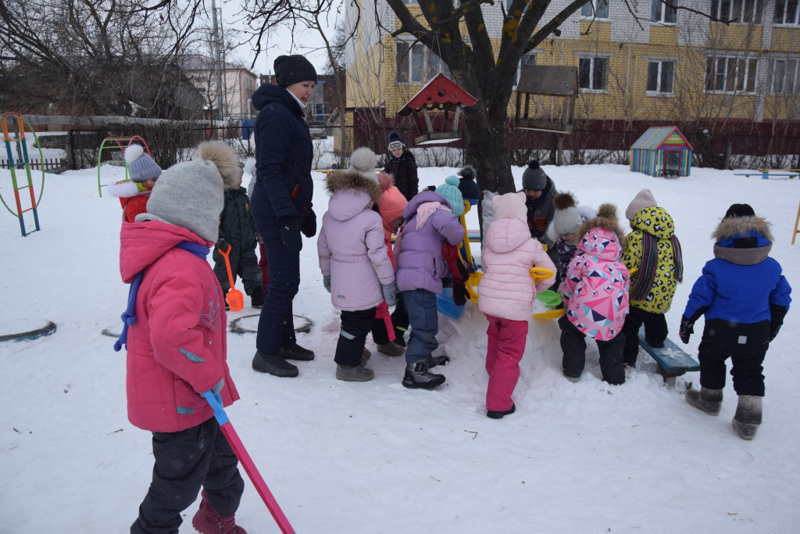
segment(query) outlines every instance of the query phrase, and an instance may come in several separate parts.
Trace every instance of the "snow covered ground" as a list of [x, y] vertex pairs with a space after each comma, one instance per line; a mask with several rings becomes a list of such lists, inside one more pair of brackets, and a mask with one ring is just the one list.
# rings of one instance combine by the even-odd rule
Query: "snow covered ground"
[[[313, 362], [299, 362], [300, 377], [284, 380], [252, 371], [250, 366], [255, 347], [255, 334], [229, 334], [229, 364], [242, 399], [226, 411], [291, 524], [299, 533], [682, 533], [791, 533], [800, 526], [800, 477], [794, 448], [800, 440], [797, 410], [798, 353], [797, 310], [791, 310], [766, 359], [765, 420], [754, 442], [739, 440], [730, 425], [737, 401], [729, 380], [720, 417], [707, 416], [685, 403], [682, 393], [688, 381], [698, 382], [697, 372], [684, 375], [673, 389], [665, 386], [646, 354], [622, 387], [601, 382], [596, 349], [590, 341], [583, 380], [575, 384], [561, 376], [557, 322], [532, 320], [520, 380], [514, 395], [518, 412], [499, 421], [484, 416], [486, 320], [471, 303], [460, 321], [441, 320], [442, 349], [453, 359], [443, 370], [448, 381], [436, 391], [411, 391], [400, 386], [404, 360], [375, 353], [370, 363], [377, 377], [368, 383], [345, 383], [334, 379], [333, 352], [338, 334], [338, 318], [323, 287], [313, 240], [304, 240], [301, 287], [294, 310], [315, 322], [310, 334], [299, 334], [299, 342], [318, 354]], [[0, 371], [5, 397], [0, 423], [0, 532], [67, 533], [126, 532], [148, 487], [153, 466], [149, 433], [128, 424], [125, 401], [125, 355], [112, 350], [114, 339], [100, 333], [105, 329], [119, 332], [128, 289], [117, 274], [121, 208], [114, 197], [98, 198], [96, 169], [49, 175], [38, 212], [42, 230], [22, 238], [16, 218], [0, 214], [0, 335], [37, 328], [53, 320], [58, 332], [32, 341], [0, 342]], [[694, 169], [691, 177], [667, 180], [630, 172], [625, 166], [544, 167], [559, 189], [572, 191], [582, 204], [616, 203], [620, 216], [639, 189], [649, 188], [674, 218], [685, 255], [685, 280], [667, 317], [673, 340], [691, 286], [712, 253], [710, 234], [731, 202], [748, 202], [774, 225], [773, 256], [781, 262], [790, 283], [800, 288], [800, 245], [790, 245], [800, 192], [798, 180], [764, 180], [716, 170]], [[237, 520], [251, 534], [279, 532], [249, 480]], [[438, 185], [457, 168], [421, 168], [421, 186]], [[323, 174], [316, 173], [315, 208], [321, 220], [327, 201]], [[0, 193], [8, 204], [12, 198], [9, 171], [0, 171]], [[687, 350], [695, 355], [703, 325], [700, 319]], [[181, 533], [190, 533], [195, 504], [188, 511]], [[256, 313], [250, 307], [229, 315], [230, 321]], [[122, 169], [103, 168], [105, 184]], [[471, 228], [477, 227], [477, 215], [469, 214]], [[239, 322], [254, 327], [254, 317]], [[515, 168], [518, 186], [523, 168]]]

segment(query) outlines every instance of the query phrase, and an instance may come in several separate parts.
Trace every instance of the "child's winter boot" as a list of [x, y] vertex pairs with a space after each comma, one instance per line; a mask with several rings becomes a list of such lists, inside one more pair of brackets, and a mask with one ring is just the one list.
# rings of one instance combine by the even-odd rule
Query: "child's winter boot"
[[254, 308], [259, 309], [263, 307], [265, 297], [263, 289], [260, 287], [256, 287], [250, 296], [251, 298], [251, 306]]
[[235, 514], [225, 517], [221, 516], [213, 507], [207, 499], [203, 490], [201, 503], [199, 509], [192, 519], [192, 524], [195, 529], [202, 534], [247, 534], [245, 530], [236, 524], [235, 519]]
[[337, 365], [336, 376], [337, 380], [348, 381], [365, 382], [374, 379], [374, 371], [365, 367], [362, 365], [352, 367], [348, 366]]
[[395, 342], [391, 342], [383, 344], [377, 344], [377, 351], [388, 356], [402, 356], [405, 352], [405, 348], [399, 344]]
[[428, 361], [425, 359], [419, 361], [407, 364], [404, 377], [402, 381], [402, 385], [407, 388], [415, 389], [419, 388], [424, 389], [431, 389], [436, 387], [445, 382], [446, 378], [442, 375], [428, 372]]
[[752, 440], [755, 436], [758, 428], [762, 420], [762, 397], [758, 396], [742, 395], [738, 399], [738, 404], [736, 412], [732, 422], [733, 427], [741, 438], [747, 440]]
[[686, 390], [685, 397], [688, 403], [692, 406], [708, 414], [716, 416], [720, 413], [722, 402], [722, 389], [711, 389], [702, 387], [701, 390], [691, 389]]
[[360, 363], [361, 366], [365, 366], [371, 357], [371, 353], [365, 346], [362, 351], [362, 355]]

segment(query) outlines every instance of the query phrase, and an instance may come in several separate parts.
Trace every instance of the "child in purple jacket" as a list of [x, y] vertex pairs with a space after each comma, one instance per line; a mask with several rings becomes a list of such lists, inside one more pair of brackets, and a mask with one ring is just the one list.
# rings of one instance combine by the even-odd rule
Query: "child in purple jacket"
[[327, 190], [332, 194], [317, 242], [319, 261], [325, 287], [330, 292], [333, 306], [341, 311], [341, 328], [334, 359], [337, 364], [336, 378], [345, 381], [370, 381], [374, 376], [374, 371], [365, 367], [366, 361], [362, 361], [366, 337], [372, 328], [377, 307], [385, 300], [390, 306], [396, 303], [396, 291], [394, 271], [384, 240], [383, 222], [380, 215], [371, 208], [378, 201], [382, 192], [374, 169], [377, 161], [374, 153], [368, 148], [358, 148], [351, 154], [351, 168], [345, 171], [331, 173], [327, 179]]
[[458, 245], [463, 241], [464, 229], [457, 216], [452, 213], [450, 203], [444, 196], [426, 189], [414, 197], [402, 213], [406, 221], [400, 231], [395, 246], [395, 256], [397, 263], [397, 286], [408, 314], [410, 326], [410, 336], [406, 351], [406, 368], [402, 384], [408, 388], [432, 389], [444, 383], [445, 376], [428, 372], [432, 352], [439, 346], [435, 338], [438, 331], [438, 321], [436, 295], [442, 293], [442, 279], [450, 275], [442, 250], [443, 244]]

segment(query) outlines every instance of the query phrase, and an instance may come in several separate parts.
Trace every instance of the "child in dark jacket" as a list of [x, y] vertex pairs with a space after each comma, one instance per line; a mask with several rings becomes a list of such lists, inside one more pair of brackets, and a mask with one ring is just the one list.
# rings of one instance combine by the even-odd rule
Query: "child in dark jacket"
[[406, 147], [398, 132], [394, 131], [389, 133], [388, 152], [388, 159], [382, 172], [392, 175], [394, 180], [395, 185], [409, 202], [419, 192], [418, 173], [416, 161], [414, 155]]
[[123, 225], [121, 232], [120, 269], [123, 281], [130, 283], [139, 278], [138, 291], [132, 291], [131, 299], [136, 320], [127, 331], [127, 373], [126, 382], [128, 417], [133, 425], [152, 432], [152, 450], [155, 464], [149, 489], [139, 508], [139, 516], [131, 527], [130, 533], [178, 532], [184, 511], [203, 489], [200, 507], [192, 519], [192, 526], [201, 533], [244, 532], [234, 521], [244, 488], [235, 454], [224, 435], [204, 394], [208, 394], [226, 406], [240, 398], [227, 366], [226, 317], [223, 292], [206, 259], [209, 249], [217, 239], [219, 214], [223, 206], [223, 184], [241, 179], [234, 152], [225, 145], [205, 143], [198, 146], [198, 159], [178, 164], [163, 172], [147, 204], [147, 212], [139, 215], [133, 223]]
[[476, 173], [474, 168], [470, 166], [466, 166], [458, 173], [459, 177], [459, 182], [458, 187], [462, 195], [463, 200], [467, 201], [472, 206], [477, 205], [480, 197], [480, 191], [476, 181]]
[[409, 317], [411, 332], [406, 351], [406, 369], [402, 383], [404, 387], [430, 389], [441, 385], [446, 380], [443, 375], [429, 372], [430, 358], [438, 343], [435, 337], [438, 332], [438, 318], [436, 295], [442, 293], [442, 279], [450, 275], [442, 248], [444, 243], [459, 245], [464, 239], [464, 229], [457, 216], [452, 213], [450, 203], [442, 195], [426, 189], [414, 197], [403, 211], [404, 222], [395, 245], [395, 255], [397, 262], [397, 286]]
[[585, 364], [586, 335], [596, 340], [600, 356], [600, 364], [603, 380], [614, 385], [625, 383], [623, 363], [624, 336], [622, 328], [628, 309], [629, 274], [620, 256], [625, 244], [624, 236], [617, 223], [616, 208], [608, 203], [599, 207], [597, 217], [584, 222], [577, 232], [581, 237], [576, 254], [569, 266], [561, 291], [565, 300], [566, 314], [558, 321], [562, 331], [560, 341], [563, 352], [562, 369], [564, 376], [575, 383], [579, 380]]
[[262, 274], [255, 251], [257, 244], [255, 223], [251, 214], [249, 198], [246, 189], [242, 188], [242, 178], [236, 182], [226, 185], [224, 207], [220, 215], [219, 230], [219, 238], [216, 244], [213, 257], [215, 263], [214, 271], [225, 294], [231, 289], [225, 260], [220, 250], [228, 252], [232, 276], [235, 284], [237, 276], [241, 277], [246, 293], [250, 297], [252, 308], [262, 308], [264, 301], [264, 292]]
[[683, 263], [680, 243], [674, 232], [673, 220], [663, 207], [658, 207], [650, 190], [644, 189], [638, 193], [626, 210], [626, 215], [633, 231], [626, 236], [627, 245], [623, 253], [623, 260], [631, 273], [630, 310], [623, 329], [626, 337], [624, 363], [631, 367], [635, 366], [639, 348], [638, 344], [640, 327], [644, 325], [645, 339], [651, 347], [663, 347], [668, 331], [665, 315], [669, 310], [678, 284], [683, 280]]
[[699, 278], [693, 286], [680, 326], [680, 336], [683, 343], [688, 343], [695, 322], [701, 315], [705, 315], [705, 324], [698, 354], [701, 390], [690, 389], [684, 394], [689, 404], [711, 415], [718, 415], [721, 409], [723, 388], [726, 380], [726, 360], [731, 357], [733, 386], [738, 396], [738, 405], [732, 424], [740, 437], [749, 440], [754, 438], [762, 419], [762, 401], [765, 391], [762, 365], [770, 343], [777, 335], [791, 302], [791, 287], [782, 273], [781, 265], [769, 255], [772, 245], [772, 237], [768, 223], [747, 204], [732, 204], [714, 232], [714, 258], [706, 263]]

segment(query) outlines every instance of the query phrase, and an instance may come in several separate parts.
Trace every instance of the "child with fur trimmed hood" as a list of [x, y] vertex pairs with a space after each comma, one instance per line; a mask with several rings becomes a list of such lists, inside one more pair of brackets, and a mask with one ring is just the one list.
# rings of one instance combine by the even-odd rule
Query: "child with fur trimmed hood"
[[627, 245], [623, 253], [623, 260], [631, 273], [630, 312], [626, 319], [624, 330], [626, 338], [624, 356], [625, 365], [633, 367], [636, 363], [639, 347], [639, 329], [644, 324], [645, 338], [648, 344], [657, 348], [663, 347], [668, 334], [668, 329], [665, 314], [669, 311], [677, 286], [683, 280], [683, 263], [680, 242], [675, 234], [673, 219], [664, 208], [658, 206], [650, 190], [644, 188], [634, 198], [626, 210], [626, 216], [633, 231], [626, 236]]
[[123, 211], [123, 222], [134, 222], [136, 215], [146, 212], [146, 206], [151, 191], [162, 172], [162, 170], [144, 150], [142, 146], [134, 143], [128, 146], [124, 151], [124, 158], [130, 172], [130, 180], [125, 180], [107, 185], [107, 190], [110, 195], [119, 198]]
[[479, 309], [485, 314], [489, 322], [487, 331], [488, 345], [485, 368], [490, 376], [486, 396], [487, 417], [498, 419], [515, 412], [515, 405], [511, 397], [520, 375], [519, 363], [524, 353], [533, 304], [536, 294], [550, 287], [555, 280], [554, 276], [535, 283], [529, 272], [532, 267], [542, 267], [555, 271], [555, 267], [541, 244], [531, 237], [527, 224], [527, 212], [524, 193], [510, 193], [492, 197], [494, 220], [487, 230], [482, 251], [482, 261], [484, 272], [480, 285]]
[[351, 166], [348, 170], [331, 173], [326, 180], [326, 188], [332, 194], [317, 242], [319, 261], [325, 287], [331, 294], [331, 300], [335, 308], [341, 310], [341, 328], [334, 359], [337, 365], [336, 379], [348, 381], [368, 381], [374, 377], [374, 372], [366, 367], [363, 359], [366, 336], [372, 329], [377, 307], [385, 301], [389, 306], [396, 303], [396, 290], [394, 269], [385, 244], [383, 222], [380, 215], [371, 208], [378, 202], [382, 193], [374, 169], [377, 161], [374, 153], [369, 148], [358, 148], [351, 154]]
[[175, 165], [164, 171], [153, 189], [145, 212], [137, 216], [135, 222], [121, 225], [120, 272], [124, 282], [133, 283], [128, 309], [136, 318], [115, 347], [127, 344], [126, 386], [128, 418], [133, 425], [153, 433], [152, 448], [155, 465], [147, 494], [140, 507], [131, 532], [177, 532], [182, 522], [181, 512], [193, 503], [202, 489], [200, 508], [191, 520], [198, 532], [218, 532], [221, 524], [231, 532], [237, 531], [235, 516], [244, 488], [236, 457], [203, 394], [209, 394], [226, 407], [240, 398], [227, 365], [227, 323], [222, 290], [207, 260], [210, 247], [217, 241], [220, 215], [224, 202], [223, 186], [241, 180], [241, 172], [233, 149], [220, 143], [203, 143], [198, 147], [196, 159]]
[[699, 278], [694, 284], [681, 320], [680, 336], [683, 343], [688, 343], [695, 321], [705, 314], [705, 324], [698, 354], [701, 390], [690, 389], [684, 394], [689, 404], [711, 415], [718, 415], [721, 409], [722, 394], [726, 379], [726, 360], [731, 357], [733, 386], [738, 396], [738, 405], [732, 424], [741, 438], [749, 440], [754, 438], [762, 417], [762, 399], [765, 393], [763, 363], [770, 342], [777, 336], [791, 301], [791, 289], [777, 260], [769, 256], [773, 240], [768, 222], [756, 214], [749, 204], [732, 204], [713, 233], [715, 258], [706, 263]]
[[625, 238], [618, 224], [615, 205], [604, 204], [599, 207], [597, 216], [583, 223], [578, 230], [580, 237], [575, 256], [569, 265], [561, 291], [565, 300], [566, 314], [558, 321], [562, 331], [560, 341], [563, 353], [562, 370], [565, 377], [575, 382], [579, 380], [585, 365], [586, 336], [594, 338], [598, 345], [603, 380], [614, 385], [622, 384], [625, 380], [623, 361], [624, 337], [622, 329], [628, 310], [629, 274], [620, 257], [625, 246]]

